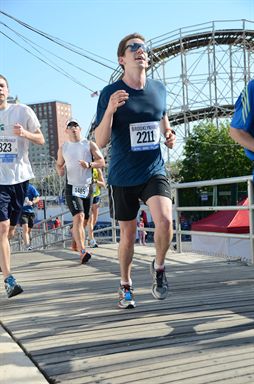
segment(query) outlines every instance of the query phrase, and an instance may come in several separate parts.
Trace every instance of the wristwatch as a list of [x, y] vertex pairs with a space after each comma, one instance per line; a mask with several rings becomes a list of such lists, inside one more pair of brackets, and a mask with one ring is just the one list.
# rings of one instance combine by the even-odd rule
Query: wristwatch
[[92, 162], [89, 162], [89, 168], [92, 168]]

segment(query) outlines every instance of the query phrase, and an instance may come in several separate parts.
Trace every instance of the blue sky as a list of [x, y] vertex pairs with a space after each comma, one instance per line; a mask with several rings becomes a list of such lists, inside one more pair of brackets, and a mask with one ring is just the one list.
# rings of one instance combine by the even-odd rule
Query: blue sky
[[[254, 0], [248, 0], [146, 0], [111, 0], [107, 1], [99, 0], [0, 0], [0, 10], [40, 30], [109, 60], [109, 62], [93, 56], [97, 60], [104, 63], [113, 68], [117, 68], [117, 61], [116, 52], [118, 44], [122, 37], [133, 32], [141, 32], [148, 40], [180, 28], [208, 22], [215, 20], [237, 20], [241, 19], [254, 20]], [[8, 78], [12, 97], [18, 95], [21, 102], [25, 104], [58, 100], [72, 104], [73, 116], [79, 120], [85, 134], [96, 111], [97, 98], [91, 98], [91, 91], [101, 90], [107, 83], [113, 70], [64, 49], [13, 21], [0, 13], [0, 22], [6, 25], [0, 24], [0, 31], [31, 51], [29, 46], [9, 29], [10, 28], [39, 45], [38, 50], [43, 52], [44, 61], [49, 58], [69, 74], [86, 86], [89, 90], [77, 84], [35, 58], [0, 33], [0, 73]], [[65, 59], [100, 78], [96, 78], [65, 63], [46, 52], [41, 47]]]

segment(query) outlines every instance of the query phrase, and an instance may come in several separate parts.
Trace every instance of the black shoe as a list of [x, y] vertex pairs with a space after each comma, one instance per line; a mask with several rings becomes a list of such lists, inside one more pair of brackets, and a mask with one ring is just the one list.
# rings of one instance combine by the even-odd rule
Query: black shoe
[[86, 264], [91, 258], [91, 254], [89, 253], [85, 250], [81, 250], [80, 253], [81, 264]]

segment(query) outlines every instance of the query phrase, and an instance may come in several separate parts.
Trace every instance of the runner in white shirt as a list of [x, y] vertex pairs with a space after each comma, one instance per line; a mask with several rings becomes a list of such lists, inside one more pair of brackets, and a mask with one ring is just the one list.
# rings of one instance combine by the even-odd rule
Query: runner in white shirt
[[9, 93], [8, 82], [6, 78], [0, 74], [0, 264], [4, 279], [6, 292], [9, 298], [21, 293], [23, 290], [12, 275], [10, 265], [10, 250], [9, 239], [14, 236], [15, 227], [19, 220], [23, 205], [29, 180], [34, 177], [28, 155], [29, 147], [29, 141], [41, 145], [45, 143], [44, 138], [40, 128], [40, 124], [35, 114], [31, 108], [22, 104], [7, 104], [7, 98]]
[[102, 154], [97, 145], [93, 142], [81, 138], [81, 129], [78, 122], [72, 119], [67, 122], [66, 132], [70, 141], [64, 143], [58, 150], [58, 156], [56, 164], [56, 168], [59, 175], [64, 176], [66, 167], [66, 174], [67, 178], [65, 195], [67, 204], [73, 217], [73, 226], [72, 233], [78, 250], [80, 254], [80, 260], [81, 264], [87, 263], [92, 255], [85, 250], [85, 236], [84, 229], [88, 221], [92, 194], [92, 169], [105, 166], [105, 162]]

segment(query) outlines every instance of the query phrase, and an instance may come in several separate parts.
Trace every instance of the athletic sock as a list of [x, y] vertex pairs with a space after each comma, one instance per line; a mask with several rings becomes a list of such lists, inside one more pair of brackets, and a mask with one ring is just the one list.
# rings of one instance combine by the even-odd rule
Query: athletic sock
[[132, 280], [131, 279], [127, 282], [121, 280], [120, 284], [123, 285], [127, 285], [132, 286]]
[[165, 264], [163, 263], [162, 265], [158, 265], [155, 260], [154, 265], [155, 270], [164, 270], [165, 268]]

